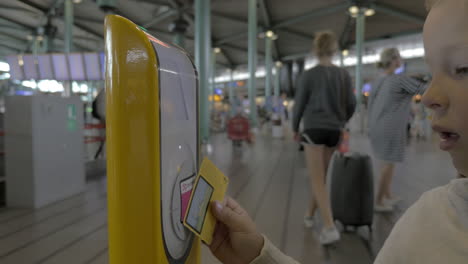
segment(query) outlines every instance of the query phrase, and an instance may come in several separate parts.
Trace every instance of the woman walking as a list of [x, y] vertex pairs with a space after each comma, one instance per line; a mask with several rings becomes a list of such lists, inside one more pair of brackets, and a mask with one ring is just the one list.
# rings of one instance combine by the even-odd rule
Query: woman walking
[[[330, 244], [340, 240], [340, 235], [334, 224], [328, 192], [325, 185], [327, 172], [330, 160], [340, 141], [342, 130], [354, 112], [356, 103], [352, 88], [351, 79], [347, 71], [332, 64], [332, 57], [338, 50], [336, 36], [330, 32], [322, 32], [317, 34], [314, 43], [314, 51], [319, 60], [319, 65], [303, 73], [300, 80], [295, 100], [293, 123], [293, 129], [296, 141], [301, 141], [305, 148], [306, 161], [310, 178], [311, 190], [310, 203], [304, 219], [305, 225], [310, 228], [313, 224], [312, 219], [318, 207], [324, 226], [319, 238], [321, 244]], [[304, 132], [299, 135], [299, 126], [302, 119], [303, 121]]]
[[398, 50], [394, 48], [385, 49], [381, 54], [381, 60], [377, 66], [383, 70], [382, 75], [374, 82], [369, 101], [369, 132], [371, 144], [375, 157], [383, 162], [378, 190], [377, 199], [375, 207], [375, 211], [380, 212], [388, 212], [393, 211], [393, 207], [400, 199], [393, 196], [391, 192], [391, 185], [394, 172], [395, 164], [404, 160], [407, 137], [407, 125], [411, 107], [411, 101], [414, 95], [424, 93], [424, 83], [415, 79], [402, 75], [395, 74], [396, 69], [400, 68], [403, 63]]

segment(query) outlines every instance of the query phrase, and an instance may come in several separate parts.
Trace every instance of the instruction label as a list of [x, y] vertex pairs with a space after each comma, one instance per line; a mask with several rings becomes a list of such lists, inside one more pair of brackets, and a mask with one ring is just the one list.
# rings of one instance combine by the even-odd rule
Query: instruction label
[[183, 222], [183, 220], [187, 211], [188, 203], [189, 205], [191, 195], [193, 188], [194, 183], [196, 176], [197, 175], [192, 175], [192, 176], [182, 181], [181, 181], [180, 185], [181, 195], [181, 211], [180, 215], [181, 217], [180, 221]]

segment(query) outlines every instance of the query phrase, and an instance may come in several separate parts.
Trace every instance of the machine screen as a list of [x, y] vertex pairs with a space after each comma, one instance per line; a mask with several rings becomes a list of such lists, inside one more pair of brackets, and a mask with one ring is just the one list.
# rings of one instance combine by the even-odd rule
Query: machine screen
[[191, 226], [193, 229], [199, 233], [201, 232], [207, 211], [209, 207], [209, 203], [213, 192], [213, 187], [204, 179], [201, 174], [199, 180], [195, 188], [195, 189], [188, 213], [187, 220], [186, 219], [187, 224]]
[[197, 76], [195, 67], [187, 54], [176, 47], [164, 43], [153, 37], [149, 36], [157, 55], [160, 102], [160, 154], [161, 196], [162, 228], [164, 243], [169, 263], [184, 263], [192, 247], [194, 236], [184, 225], [183, 221], [192, 191], [193, 186], [198, 170], [198, 148], [197, 91]]

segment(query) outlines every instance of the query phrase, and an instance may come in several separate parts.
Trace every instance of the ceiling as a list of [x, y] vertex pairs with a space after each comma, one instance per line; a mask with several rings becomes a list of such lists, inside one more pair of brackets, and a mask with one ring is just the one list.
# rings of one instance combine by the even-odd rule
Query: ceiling
[[[341, 47], [346, 48], [354, 44], [355, 22], [347, 12], [352, 0], [258, 0], [258, 16], [259, 32], [272, 29], [279, 37], [274, 43], [274, 59], [279, 60], [290, 60], [303, 57], [310, 51], [314, 33], [321, 30], [333, 30], [339, 38]], [[5, 55], [31, 51], [30, 35], [35, 35], [39, 27], [43, 27], [49, 22], [56, 30], [51, 51], [63, 51], [64, 40], [63, 0], [0, 0], [0, 57]], [[217, 57], [217, 63], [230, 68], [247, 63], [247, 32], [248, 0], [211, 0], [212, 28], [212, 44], [222, 49], [221, 55]], [[171, 42], [173, 36], [168, 27], [182, 14], [189, 25], [186, 35], [186, 49], [193, 54], [194, 42], [194, 15], [193, 0], [118, 0], [116, 13], [126, 17], [143, 26], [151, 33], [162, 40]], [[377, 12], [374, 16], [368, 17], [366, 27], [366, 40], [389, 38], [421, 31], [426, 14], [423, 0], [357, 0], [370, 2]], [[74, 4], [74, 25], [73, 34], [75, 51], [103, 51], [103, 23], [106, 13], [100, 9], [95, 0], [83, 0], [78, 4]], [[259, 39], [258, 50], [261, 59], [263, 59], [265, 42]]]

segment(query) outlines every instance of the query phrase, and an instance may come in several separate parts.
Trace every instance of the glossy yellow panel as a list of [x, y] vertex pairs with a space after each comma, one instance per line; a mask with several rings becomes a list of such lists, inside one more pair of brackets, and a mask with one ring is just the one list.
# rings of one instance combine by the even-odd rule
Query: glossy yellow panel
[[[107, 159], [108, 193], [109, 255], [111, 264], [140, 264], [169, 263], [165, 251], [161, 227], [160, 182], [160, 161], [159, 100], [158, 61], [154, 50], [146, 34], [137, 26], [128, 20], [118, 16], [111, 15], [107, 17], [105, 23], [106, 85]], [[196, 240], [185, 263], [195, 264], [200, 262], [200, 242]]]

